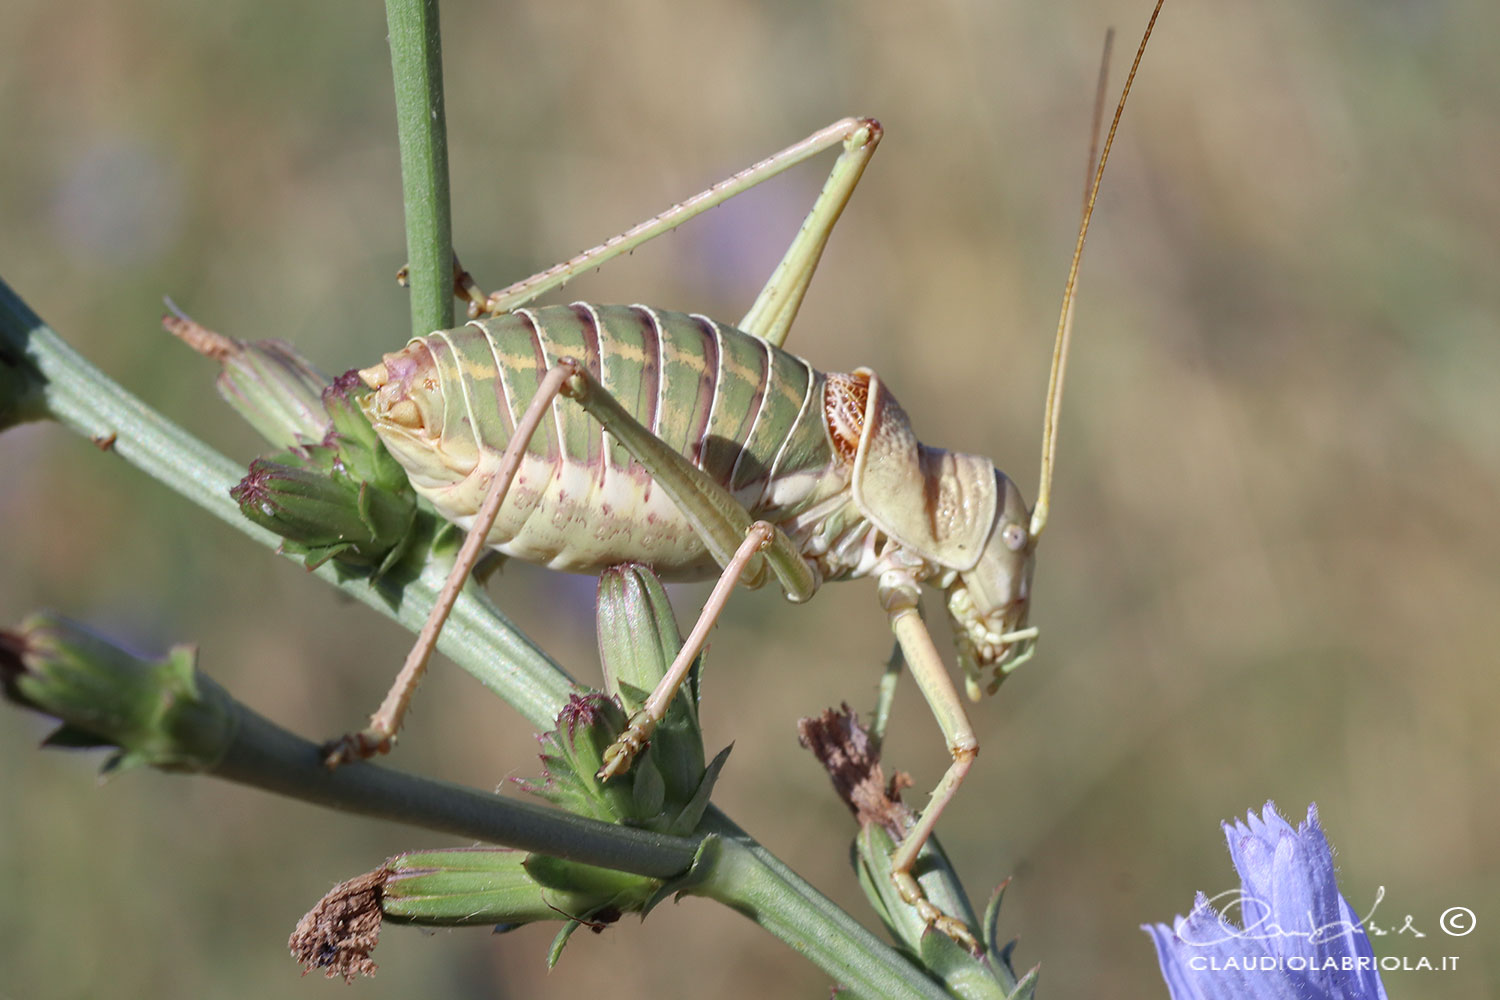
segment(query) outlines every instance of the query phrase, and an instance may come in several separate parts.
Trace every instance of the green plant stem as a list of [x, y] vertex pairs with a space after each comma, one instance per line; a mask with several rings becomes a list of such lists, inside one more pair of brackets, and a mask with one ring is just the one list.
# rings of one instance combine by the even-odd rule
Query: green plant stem
[[874, 749], [878, 753], [882, 745], [889, 722], [899, 681], [905, 665], [904, 657], [898, 642], [893, 647], [877, 689], [877, 700], [872, 714], [869, 733]]
[[[0, 278], [0, 363], [7, 370], [0, 391], [19, 379], [21, 385], [11, 393], [25, 419], [50, 416], [90, 439], [112, 441], [109, 450], [268, 548], [277, 549], [281, 539], [247, 520], [227, 492], [244, 474], [243, 468], [178, 427], [119, 386], [70, 348]], [[439, 649], [518, 710], [540, 731], [552, 728], [558, 711], [577, 687], [562, 669], [517, 629], [472, 585], [461, 594], [439, 641]], [[401, 589], [388, 582], [340, 577], [332, 562], [314, 573], [353, 597], [414, 630], [421, 626], [441, 585], [445, 567], [439, 561]], [[392, 676], [400, 663], [391, 660]]]
[[828, 973], [840, 988], [837, 996], [877, 998], [908, 997], [953, 998], [949, 992], [798, 876], [719, 811], [711, 806], [702, 828], [720, 834], [715, 856], [702, 861], [701, 882], [684, 891], [716, 900], [757, 923]]
[[411, 775], [369, 762], [330, 769], [323, 764], [320, 747], [272, 723], [235, 700], [209, 679], [200, 675], [198, 681], [204, 699], [214, 699], [231, 712], [230, 741], [208, 772], [222, 778], [324, 806], [478, 840], [656, 878], [669, 878], [680, 874], [691, 865], [698, 841], [615, 825], [433, 779]]
[[387, 0], [386, 9], [393, 70], [404, 197], [413, 333], [418, 336], [454, 326], [452, 238], [438, 0]]

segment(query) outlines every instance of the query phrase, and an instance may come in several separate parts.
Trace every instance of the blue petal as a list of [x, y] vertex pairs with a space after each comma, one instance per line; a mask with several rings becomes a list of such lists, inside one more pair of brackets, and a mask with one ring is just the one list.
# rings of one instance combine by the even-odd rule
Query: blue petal
[[1296, 833], [1276, 811], [1273, 803], [1268, 802], [1264, 810], [1265, 820], [1249, 812], [1247, 822], [1223, 823], [1233, 863], [1242, 880], [1242, 889], [1245, 895], [1269, 903], [1274, 893], [1275, 880], [1274, 869], [1275, 849], [1284, 836], [1296, 837]]
[[1204, 995], [1196, 989], [1196, 979], [1186, 964], [1181, 940], [1176, 938], [1172, 930], [1164, 924], [1142, 925], [1141, 929], [1150, 935], [1155, 945], [1162, 974], [1168, 986], [1171, 1000], [1199, 1000]]
[[1372, 949], [1356, 915], [1338, 892], [1330, 848], [1319, 824], [1315, 805], [1309, 807], [1306, 822], [1294, 830], [1268, 801], [1262, 815], [1223, 825], [1232, 859], [1241, 878], [1240, 896], [1228, 893], [1211, 901], [1200, 893], [1188, 918], [1178, 917], [1171, 932], [1163, 925], [1145, 926], [1156, 945], [1159, 961], [1174, 1000], [1246, 997], [1261, 1000], [1387, 1000], [1374, 965]]
[[1358, 917], [1352, 911], [1345, 900], [1340, 896], [1340, 913], [1346, 927], [1344, 948], [1356, 958], [1356, 969], [1342, 985], [1345, 990], [1343, 997], [1364, 1000], [1388, 1000], [1375, 965], [1373, 951], [1368, 936], [1364, 931]]
[[1277, 959], [1260, 940], [1241, 936], [1214, 911], [1205, 896], [1200, 893], [1188, 918], [1176, 917], [1173, 930], [1161, 924], [1143, 926], [1155, 943], [1162, 972], [1173, 1000], [1328, 1000], [1321, 993], [1301, 991], [1284, 976], [1272, 970]]

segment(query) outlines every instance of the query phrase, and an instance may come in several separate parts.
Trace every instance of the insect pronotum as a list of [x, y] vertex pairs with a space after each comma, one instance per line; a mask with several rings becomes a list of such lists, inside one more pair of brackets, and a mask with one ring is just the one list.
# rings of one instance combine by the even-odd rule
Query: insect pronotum
[[[1162, 3], [1158, 0], [1130, 69], [1088, 189], [1061, 310], [1047, 395], [1038, 501], [1029, 511], [1014, 483], [987, 459], [921, 445], [885, 382], [870, 370], [824, 374], [782, 348], [824, 246], [883, 132], [875, 119], [844, 119], [583, 254], [486, 297], [469, 284], [471, 323], [418, 338], [359, 374], [372, 389], [364, 411], [419, 493], [469, 533], [442, 594], [394, 686], [367, 729], [333, 745], [330, 764], [388, 750], [453, 600], [484, 547], [557, 569], [593, 573], [623, 562], [646, 563], [667, 580], [719, 575], [717, 584], [669, 673], [607, 754], [601, 779], [623, 773], [646, 745], [737, 582], [759, 586], [769, 569], [792, 601], [808, 600], [822, 582], [873, 576], [892, 631], [947, 740], [953, 759], [927, 806], [892, 857], [892, 880], [928, 923], [977, 950], [969, 930], [925, 900], [911, 870], [917, 856], [974, 760], [979, 742], [918, 609], [920, 585], [943, 589], [968, 695], [975, 701], [1033, 652], [1037, 630], [1027, 624], [1037, 542], [1047, 523], [1057, 424], [1079, 262], [1103, 171], [1135, 75]], [[539, 295], [834, 145], [843, 149], [798, 234], [745, 317], [733, 329], [709, 319], [641, 306], [525, 306]]]

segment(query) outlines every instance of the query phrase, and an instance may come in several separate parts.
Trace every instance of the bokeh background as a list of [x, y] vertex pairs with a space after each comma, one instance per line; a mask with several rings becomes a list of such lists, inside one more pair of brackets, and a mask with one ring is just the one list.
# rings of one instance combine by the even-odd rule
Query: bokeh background
[[[1382, 955], [1461, 956], [1458, 972], [1386, 974], [1391, 995], [1482, 999], [1500, 994], [1500, 678], [1496, 620], [1500, 602], [1500, 182], [1500, 7], [1482, 0], [1205, 4], [1170, 2], [1121, 129], [1085, 265], [1054, 510], [1036, 581], [1040, 654], [974, 715], [984, 751], [941, 835], [975, 894], [1012, 875], [1005, 922], [1049, 997], [1165, 997], [1152, 950], [1138, 928], [1235, 884], [1217, 823], [1274, 799], [1294, 818], [1317, 801], [1354, 907], [1426, 932], [1376, 939]], [[1096, 64], [1106, 26], [1120, 28], [1113, 92], [1148, 13], [1146, 0], [445, 4], [444, 30], [457, 246], [489, 288], [544, 267], [845, 114], [877, 114], [888, 135], [836, 234], [790, 344], [820, 368], [883, 371], [928, 442], [992, 456], [1032, 494], [1049, 342], [1077, 217]], [[71, 342], [120, 382], [228, 453], [247, 460], [262, 449], [213, 394], [210, 368], [159, 331], [162, 294], [224, 333], [289, 338], [331, 372], [370, 362], [407, 335], [399, 177], [384, 22], [379, 6], [351, 3], [8, 0], [0, 14], [0, 274]], [[36, 752], [41, 722], [6, 708], [0, 722], [0, 997], [345, 996], [342, 986], [298, 975], [281, 944], [299, 914], [336, 881], [442, 837], [343, 817], [212, 782], [138, 772], [99, 786], [96, 756]], [[345, 731], [375, 706], [408, 637], [60, 427], [30, 426], [0, 434], [0, 621], [50, 605], [149, 651], [197, 641], [205, 669], [273, 718], [314, 737]], [[865, 913], [845, 860], [852, 823], [794, 737], [794, 719], [843, 700], [867, 711], [888, 643], [870, 584], [854, 582], [792, 608], [768, 591], [738, 597], [713, 643], [704, 714], [711, 744], [736, 743], [717, 801], [835, 899]], [[825, 976], [741, 918], [695, 899], [575, 940], [551, 974], [542, 965], [551, 927], [513, 933], [388, 931], [359, 997], [826, 996]], [[596, 301], [642, 301], [734, 319], [749, 303], [821, 183], [825, 161], [727, 206], [567, 290]], [[455, 667], [437, 666], [395, 758], [401, 766], [486, 787], [535, 769], [530, 728]], [[513, 565], [491, 586], [499, 602], [580, 678], [595, 679], [590, 582]], [[887, 759], [930, 788], [947, 758], [936, 725], [910, 689], [899, 702]], [[1446, 939], [1437, 914], [1459, 904], [1477, 911], [1475, 934]], [[683, 619], [703, 592], [677, 590]]]

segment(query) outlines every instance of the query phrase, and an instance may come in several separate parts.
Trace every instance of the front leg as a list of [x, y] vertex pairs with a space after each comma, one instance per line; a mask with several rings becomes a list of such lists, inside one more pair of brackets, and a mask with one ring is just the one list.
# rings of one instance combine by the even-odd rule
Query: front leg
[[953, 798], [978, 753], [978, 742], [952, 680], [918, 611], [919, 587], [905, 572], [893, 571], [882, 576], [878, 590], [897, 641], [917, 683], [942, 730], [953, 759], [916, 823], [900, 842], [893, 855], [891, 877], [902, 899], [915, 908], [923, 920], [976, 955], [983, 954], [979, 942], [963, 922], [941, 911], [925, 897], [912, 871], [920, 850], [932, 834], [942, 812]]
[[391, 688], [366, 728], [324, 745], [325, 763], [331, 768], [389, 751], [425, 672], [442, 628], [466, 580], [484, 552], [485, 543], [530, 442], [545, 415], [549, 413], [553, 400], [583, 367], [576, 361], [566, 357], [545, 374], [533, 399], [517, 423], [489, 491], [469, 531], [431, 611]]

